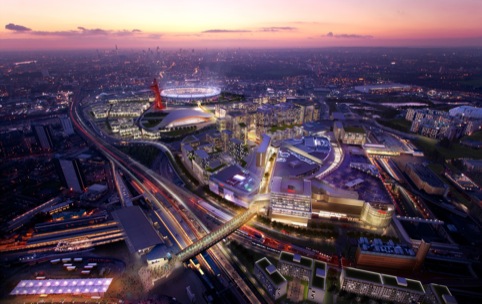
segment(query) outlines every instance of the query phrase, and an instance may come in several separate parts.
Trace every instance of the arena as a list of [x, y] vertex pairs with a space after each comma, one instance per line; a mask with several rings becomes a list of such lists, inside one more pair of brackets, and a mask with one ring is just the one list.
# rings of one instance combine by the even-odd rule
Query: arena
[[179, 87], [177, 88], [172, 88], [164, 89], [161, 93], [162, 99], [172, 104], [181, 104], [203, 102], [207, 102], [216, 101], [221, 93], [221, 89], [216, 87]]

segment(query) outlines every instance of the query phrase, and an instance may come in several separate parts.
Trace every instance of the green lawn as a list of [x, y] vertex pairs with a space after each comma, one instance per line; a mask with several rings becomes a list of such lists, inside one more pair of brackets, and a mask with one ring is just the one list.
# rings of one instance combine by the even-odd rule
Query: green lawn
[[409, 133], [410, 132], [411, 124], [413, 123], [402, 118], [398, 118], [396, 119], [386, 120], [382, 119], [378, 119], [377, 122], [387, 127], [403, 132]]
[[437, 144], [438, 140], [418, 135], [416, 140], [414, 142], [417, 147], [423, 151], [426, 156], [430, 158], [434, 153], [436, 151], [442, 155], [445, 159], [460, 158], [466, 157], [467, 158], [482, 159], [482, 153], [480, 150], [468, 148], [457, 143], [452, 143], [450, 147], [442, 147]]

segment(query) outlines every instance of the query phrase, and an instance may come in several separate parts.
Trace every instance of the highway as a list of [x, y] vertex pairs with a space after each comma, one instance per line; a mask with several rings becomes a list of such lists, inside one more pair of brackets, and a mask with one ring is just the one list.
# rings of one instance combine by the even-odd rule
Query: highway
[[[78, 108], [78, 103], [82, 97], [77, 95], [70, 107], [70, 116], [75, 127], [87, 141], [94, 144], [101, 153], [102, 153], [120, 169], [126, 173], [132, 178], [145, 190], [144, 194], [148, 196], [153, 206], [154, 211], [160, 220], [170, 232], [172, 237], [181, 249], [186, 247], [194, 242], [208, 231], [195, 215], [191, 213], [189, 218], [185, 215], [187, 209], [182, 200], [172, 188], [176, 188], [176, 186], [167, 181], [147, 168], [128, 157], [112, 146], [112, 142], [107, 141], [106, 136], [99, 132], [93, 124], [89, 121], [91, 128], [87, 126], [83, 118], [83, 113]], [[246, 302], [254, 303], [259, 301], [250, 289], [238, 288], [242, 293], [243, 297], [238, 297], [241, 299], [250, 299]], [[165, 208], [161, 202], [166, 201], [172, 204], [169, 208]], [[227, 273], [226, 265], [217, 265]], [[194, 218], [197, 223], [197, 228], [190, 220]], [[183, 224], [179, 221], [178, 216], [184, 219]], [[230, 273], [231, 276], [236, 276], [238, 273]], [[178, 204], [186, 209], [181, 210]], [[93, 135], [92, 130], [97, 134]], [[200, 230], [205, 230], [202, 234]], [[202, 262], [202, 256], [199, 261]], [[205, 229], [197, 229], [200, 227]]]

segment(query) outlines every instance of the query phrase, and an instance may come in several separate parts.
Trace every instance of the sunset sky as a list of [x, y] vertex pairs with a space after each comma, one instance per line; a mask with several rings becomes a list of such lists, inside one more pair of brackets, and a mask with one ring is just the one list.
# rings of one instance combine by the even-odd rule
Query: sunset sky
[[139, 0], [135, 1], [87, 0], [77, 1], [55, 0], [1, 0], [0, 19], [3, 24], [0, 29], [0, 50], [33, 49], [62, 49], [113, 48], [116, 44], [120, 48], [145, 48], [149, 47], [172, 48], [186, 47], [191, 48], [253, 48], [359, 46], [482, 46], [482, 0], [346, 0], [332, 1], [310, 0], [245, 0], [241, 1], [217, 0], [190, 1], [186, 0]]

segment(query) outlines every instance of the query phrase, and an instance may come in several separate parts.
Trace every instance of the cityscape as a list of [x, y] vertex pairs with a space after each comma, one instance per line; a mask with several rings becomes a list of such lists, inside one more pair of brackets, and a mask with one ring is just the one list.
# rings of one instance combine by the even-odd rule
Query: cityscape
[[[275, 2], [232, 4], [222, 2], [162, 4], [141, 1], [144, 7], [113, 3], [71, 3], [47, 1], [53, 7], [42, 7], [34, 0], [28, 8], [10, 0], [1, 14], [6, 25], [0, 32], [0, 276], [0, 303], [368, 303], [377, 304], [400, 303], [441, 304], [482, 303], [482, 23], [475, 12], [482, 10], [482, 2], [464, 0], [454, 6], [428, 1], [410, 8], [393, 3], [337, 4]], [[454, 27], [449, 28], [439, 22], [452, 10]], [[149, 6], [159, 11], [158, 20], [150, 22]]]

